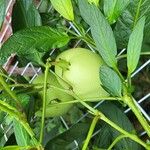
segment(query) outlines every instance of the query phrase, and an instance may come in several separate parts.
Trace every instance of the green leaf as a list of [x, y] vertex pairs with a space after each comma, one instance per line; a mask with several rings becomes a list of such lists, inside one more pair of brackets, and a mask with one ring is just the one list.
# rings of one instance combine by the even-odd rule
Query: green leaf
[[21, 29], [23, 29], [27, 27], [40, 26], [41, 24], [41, 19], [40, 14], [39, 14], [37, 9], [35, 7], [33, 1], [27, 0], [17, 0], [14, 6], [13, 10], [12, 19], [12, 23], [13, 31], [15, 32]]
[[[86, 123], [80, 123], [76, 124], [66, 131], [61, 134], [57, 136], [51, 140], [46, 144], [45, 149], [47, 149], [51, 148], [51, 150], [62, 149], [63, 149], [67, 150], [75, 148], [75, 145], [74, 140], [76, 140], [78, 142], [79, 146], [82, 145], [83, 140], [85, 139], [90, 126], [90, 124]], [[71, 148], [71, 147], [73, 143], [73, 147]]]
[[101, 0], [88, 0], [89, 3], [92, 3], [96, 5], [97, 7], [99, 5], [99, 1]]
[[129, 0], [108, 0], [110, 1], [106, 0], [104, 2], [104, 13], [108, 20], [110, 24], [112, 24], [116, 22], [120, 15], [124, 10], [127, 6], [129, 2]]
[[4, 20], [5, 13], [6, 5], [6, 0], [0, 0], [0, 28], [1, 30], [1, 26]]
[[86, 23], [90, 25], [91, 23], [92, 22], [90, 17], [91, 17], [90, 11], [91, 12], [89, 8], [90, 6], [88, 2], [86, 1], [88, 0], [78, 0], [78, 2], [80, 13], [82, 17], [85, 21]]
[[27, 29], [16, 32], [13, 36], [11, 36], [7, 42], [6, 41], [2, 47], [0, 55], [0, 64], [4, 64], [9, 56], [12, 54], [16, 54], [22, 61], [31, 62], [29, 61], [39, 64], [43, 64], [41, 59], [46, 52], [51, 51], [49, 50], [53, 48], [57, 48], [61, 47], [65, 45], [69, 42], [69, 38], [67, 34], [62, 32], [58, 32], [58, 31], [46, 26], [43, 26], [39, 27], [35, 27], [27, 28]]
[[[34, 134], [30, 127], [28, 123], [25, 119], [24, 114], [17, 110], [18, 109], [10, 105], [5, 102], [0, 100], [0, 110], [7, 113], [9, 115], [11, 116], [9, 117], [13, 117], [11, 119], [7, 117], [9, 120], [10, 121], [12, 119], [16, 119], [16, 120], [18, 123], [17, 129], [16, 129], [17, 131], [19, 127], [20, 130], [21, 127], [24, 127], [24, 129], [22, 128], [22, 130], [27, 129], [25, 130], [28, 131], [28, 135], [29, 133], [32, 137]], [[32, 139], [30, 142], [32, 143], [29, 145], [34, 144], [36, 143], [33, 143]], [[25, 135], [26, 139], [27, 139], [27, 138]], [[19, 126], [20, 123], [20, 128]], [[21, 140], [20, 141], [23, 143]], [[17, 132], [19, 132], [18, 130]], [[22, 132], [24, 131], [22, 131], [20, 131]]]
[[115, 39], [112, 30], [107, 21], [102, 14], [98, 8], [94, 6], [90, 7], [92, 8], [91, 11], [93, 23], [91, 25], [91, 32], [97, 47], [99, 52], [104, 60], [107, 64], [109, 66], [113, 68], [114, 68], [118, 65], [117, 64], [116, 58], [117, 50]]
[[78, 0], [79, 2], [79, 6], [81, 14], [81, 15], [85, 21], [89, 24], [91, 28], [91, 32], [95, 42], [98, 50], [100, 54], [104, 60], [107, 64], [109, 66], [113, 68], [116, 68], [117, 64], [116, 58], [117, 50], [116, 44], [112, 29], [111, 28], [108, 22], [103, 15], [99, 9], [94, 5], [88, 4], [89, 3], [85, 0]]
[[17, 143], [19, 146], [27, 146], [31, 144], [30, 142], [30, 138], [28, 133], [26, 131], [18, 121], [14, 119], [13, 122], [14, 132]]
[[138, 22], [134, 28], [132, 34], [130, 36], [127, 49], [127, 61], [128, 71], [128, 75], [130, 75], [135, 69], [138, 63], [140, 55], [142, 45], [143, 37], [144, 28], [145, 22], [145, 17], [142, 17]]
[[115, 71], [110, 68], [106, 66], [101, 66], [100, 69], [100, 79], [104, 87], [111, 95], [121, 97], [122, 87], [122, 83], [119, 77]]
[[[118, 125], [125, 130], [131, 133], [135, 133], [135, 130], [132, 124], [128, 118], [124, 113], [122, 110], [121, 110], [116, 106], [110, 102], [106, 102], [99, 106], [101, 107], [97, 108], [104, 113], [107, 117]], [[105, 123], [104, 125], [105, 127], [106, 125], [105, 130], [108, 130], [108, 132], [103, 130], [99, 133], [100, 138], [99, 139], [99, 144], [98, 146], [102, 148], [101, 146], [104, 146], [102, 142], [101, 141], [102, 139], [106, 139], [105, 144], [106, 142], [105, 146], [107, 147], [102, 147], [107, 149], [109, 145], [106, 145], [111, 143], [110, 142], [110, 134], [111, 136], [111, 142], [113, 142], [115, 138], [116, 138], [121, 134], [113, 128], [109, 126], [109, 125]], [[141, 150], [141, 146], [135, 142], [131, 140], [128, 138], [124, 138], [115, 145], [114, 149], [117, 150]], [[106, 141], [107, 141], [107, 135], [108, 135], [109, 139], [108, 143]], [[103, 136], [100, 135], [102, 134]], [[102, 129], [104, 129], [103, 127]], [[98, 144], [98, 141], [97, 142]]]
[[[143, 51], [145, 51], [145, 48], [148, 52], [150, 47], [150, 46], [147, 45], [150, 45], [149, 36], [150, 38], [150, 14], [150, 1], [148, 0], [142, 0], [141, 4], [140, 1], [138, 0], [130, 0], [130, 2], [129, 4], [118, 20], [115, 27], [114, 33], [116, 38], [117, 44], [119, 49], [122, 49], [127, 47], [128, 40], [133, 28], [136, 24], [137, 21], [144, 16], [146, 17], [145, 30], [145, 34], [143, 44]], [[137, 13], [138, 11], [139, 9], [139, 13]], [[140, 3], [140, 5], [138, 4]], [[137, 14], [139, 15], [136, 15]]]
[[98, 135], [97, 136], [95, 140], [94, 141], [94, 145], [98, 145], [96, 146], [103, 148], [109, 148], [107, 147], [111, 144], [112, 140], [112, 134], [109, 126], [105, 124], [103, 124], [101, 128], [100, 134]]
[[21, 103], [24, 109], [26, 108], [29, 103], [30, 99], [30, 96], [24, 93], [20, 93], [22, 94], [18, 94], [17, 96]]
[[75, 20], [74, 19], [74, 16], [72, 3], [71, 0], [50, 0], [52, 4], [53, 7], [65, 18], [71, 21]]
[[2, 148], [0, 148], [0, 150], [27, 150], [36, 149], [36, 147], [32, 147], [28, 146], [24, 147], [16, 145], [11, 145], [13, 146], [6, 146]]
[[[8, 104], [4, 101], [0, 100], [0, 110], [5, 112], [9, 114], [10, 114], [10, 116], [13, 116], [13, 113], [19, 114], [19, 110], [18, 112], [17, 109], [14, 107]], [[11, 113], [9, 113], [9, 112], [10, 112]]]

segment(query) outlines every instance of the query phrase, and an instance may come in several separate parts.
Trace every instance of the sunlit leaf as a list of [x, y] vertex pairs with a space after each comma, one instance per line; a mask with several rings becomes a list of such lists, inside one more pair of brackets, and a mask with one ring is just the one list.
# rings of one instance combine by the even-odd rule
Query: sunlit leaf
[[127, 6], [129, 2], [129, 0], [104, 0], [104, 12], [107, 18], [110, 23], [110, 24], [115, 23], [120, 15], [124, 10]]
[[74, 16], [72, 3], [71, 0], [50, 0], [54, 8], [65, 18], [72, 21], [74, 20]]
[[127, 61], [128, 71], [128, 75], [130, 75], [135, 69], [138, 63], [140, 55], [142, 45], [143, 37], [144, 28], [145, 22], [145, 17], [142, 17], [138, 22], [134, 28], [133, 31], [130, 36], [128, 45], [127, 50]]

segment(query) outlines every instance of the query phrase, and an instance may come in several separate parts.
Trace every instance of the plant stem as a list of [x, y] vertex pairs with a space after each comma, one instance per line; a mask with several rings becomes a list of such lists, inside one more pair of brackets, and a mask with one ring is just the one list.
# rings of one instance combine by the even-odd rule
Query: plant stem
[[5, 73], [0, 73], [0, 76], [2, 76], [11, 81], [15, 83], [16, 81], [7, 75], [3, 74]]
[[[146, 147], [144, 148], [148, 150], [150, 149], [148, 145], [145, 144], [147, 143], [144, 143], [141, 139], [137, 138], [139, 137], [133, 134], [131, 134], [123, 129], [113, 122], [106, 117], [105, 118], [104, 114], [97, 110], [92, 107], [83, 101], [83, 99], [81, 98], [72, 91], [74, 90], [70, 90], [70, 94], [76, 99], [84, 106], [91, 111], [90, 112], [90, 113], [96, 116], [99, 116], [99, 120], [100, 119], [104, 121], [111, 126], [124, 135], [125, 135], [134, 141], [138, 143], [144, 147]], [[122, 78], [122, 79], [124, 83], [124, 79], [121, 74], [120, 74]]]
[[3, 87], [6, 92], [10, 95], [15, 102], [20, 111], [22, 112], [22, 107], [20, 102], [17, 97], [15, 93], [10, 90], [9, 86], [5, 81], [1, 75], [0, 76], [0, 83]]
[[65, 80], [61, 77], [56, 74], [56, 73], [51, 70], [50, 71], [55, 77], [59, 79], [63, 82], [64, 82], [65, 86], [66, 85], [68, 89], [72, 89], [72, 86]]
[[45, 74], [44, 82], [43, 95], [43, 102], [42, 113], [41, 124], [40, 139], [41, 140], [39, 140], [42, 145], [44, 134], [44, 129], [45, 119], [46, 107], [46, 103], [47, 97], [46, 99], [47, 91], [47, 81], [48, 73], [50, 66], [49, 62], [46, 63]]
[[135, 105], [133, 97], [129, 96], [124, 96], [123, 99], [124, 97], [124, 102], [130, 107], [128, 108], [132, 108], [131, 109], [141, 124], [143, 128], [144, 128], [150, 138], [150, 127], [148, 123], [145, 118], [144, 118], [142, 114], [136, 105]]
[[86, 150], [88, 146], [90, 140], [94, 131], [96, 124], [99, 119], [99, 116], [95, 116], [90, 127], [87, 137], [84, 144], [82, 148], [82, 150]]
[[23, 84], [17, 83], [19, 84], [12, 84], [7, 86], [12, 87], [22, 87], [27, 88], [32, 87], [41, 86], [42, 89], [43, 85], [42, 83], [32, 84]]
[[[74, 26], [78, 31], [80, 34], [80, 35], [84, 35], [85, 34], [85, 30], [83, 34], [83, 32], [75, 21], [74, 21], [72, 22]], [[82, 27], [82, 29], [83, 29], [83, 28]]]
[[[51, 104], [47, 106], [49, 107], [53, 107], [61, 105], [69, 104], [80, 103], [80, 100], [76, 99], [76, 100], [67, 101], [54, 104]], [[112, 99], [112, 101], [116, 100], [116, 101], [120, 99], [109, 97], [111, 98], [107, 97], [109, 98], [100, 98], [96, 100], [91, 99], [93, 100], [89, 99], [84, 99], [81, 101], [86, 102], [97, 102], [101, 100], [106, 100], [111, 101]]]
[[29, 125], [26, 121], [23, 114], [19, 114], [21, 113], [15, 108], [11, 106], [5, 102], [1, 100], [0, 101], [0, 110], [1, 110], [7, 113], [11, 116], [13, 116], [19, 123], [20, 121], [20, 124], [24, 127], [28, 134], [29, 134], [36, 144], [37, 144], [37, 140], [34, 138], [35, 136], [32, 130]]
[[[1, 75], [0, 76], [0, 83], [3, 87], [6, 92], [10, 95], [15, 102], [17, 106], [18, 110], [15, 108], [6, 103], [5, 104], [4, 106], [1, 102], [0, 104], [1, 110], [2, 110], [12, 116], [16, 118], [25, 129], [29, 135], [30, 135], [34, 142], [35, 143], [37, 144], [37, 139], [36, 141], [35, 136], [27, 121], [26, 122], [26, 117], [23, 111], [22, 105], [21, 104], [16, 95], [13, 91], [10, 90], [9, 86], [5, 81]], [[3, 100], [2, 102], [4, 103]]]
[[117, 137], [108, 148], [107, 150], [112, 150], [112, 149], [115, 145], [115, 144], [121, 140], [122, 139], [128, 136], [124, 135], [121, 135]]
[[78, 34], [71, 30], [65, 27], [61, 28], [64, 29], [66, 32], [67, 34], [68, 32], [77, 37], [80, 36]]
[[119, 76], [122, 82], [126, 81], [125, 80], [123, 76], [120, 72], [117, 67], [114, 67], [114, 69]]
[[129, 89], [131, 89], [132, 83], [131, 79], [131, 75], [129, 74], [127, 78], [128, 88]]
[[149, 147], [145, 144], [147, 143], [145, 143], [135, 135], [129, 133], [120, 127], [110, 120], [103, 115], [105, 114], [103, 114], [99, 111], [95, 109], [86, 103], [77, 95], [72, 91], [72, 94], [71, 95], [79, 101], [77, 102], [79, 102], [88, 109], [90, 110], [90, 113], [96, 116], [99, 116], [99, 120], [100, 119], [104, 121], [114, 128], [118, 131], [124, 135], [128, 137], [134, 141], [140, 144], [148, 150], [149, 150]]
[[[126, 58], [127, 56], [127, 54], [124, 54], [117, 57], [118, 61], [119, 60], [123, 58]], [[140, 54], [141, 56], [145, 56], [150, 55], [150, 52], [141, 52]]]
[[145, 144], [147, 143], [144, 143], [141, 139], [137, 138], [139, 137], [133, 134], [131, 134], [120, 127], [106, 117], [100, 112], [100, 119], [102, 120], [111, 126], [124, 135], [125, 135], [134, 141], [138, 143], [148, 150], [150, 149], [148, 149], [149, 147]]
[[134, 141], [138, 143], [144, 147], [148, 150], [149, 150], [150, 147], [145, 144], [147, 143], [144, 143], [140, 138], [139, 140], [138, 136], [131, 134], [123, 129], [113, 122], [106, 117], [105, 116], [104, 114], [97, 110], [87, 104], [88, 103], [83, 102], [81, 98], [75, 94], [74, 93], [74, 97], [78, 99], [81, 104], [90, 110], [90, 113], [96, 116], [99, 116], [99, 120], [100, 119], [104, 121], [111, 126], [121, 133], [125, 135]]
[[86, 37], [86, 33], [87, 34], [83, 28], [82, 29], [84, 30], [81, 30], [77, 23], [74, 21], [72, 22], [73, 24], [76, 28], [80, 34], [76, 37], [78, 37], [85, 42], [91, 46], [95, 49], [97, 49], [95, 43], [91, 37], [87, 35]]
[[85, 102], [84, 102], [82, 98], [81, 98], [72, 91], [73, 94], [71, 95], [78, 100], [81, 104], [91, 111], [91, 113], [94, 113], [92, 114], [97, 115], [98, 110], [95, 109], [89, 105]]

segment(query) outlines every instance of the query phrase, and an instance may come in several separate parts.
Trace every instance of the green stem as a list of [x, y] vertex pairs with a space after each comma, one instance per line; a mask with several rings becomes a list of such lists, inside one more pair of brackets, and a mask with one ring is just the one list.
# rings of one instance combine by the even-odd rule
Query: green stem
[[141, 124], [143, 128], [144, 128], [150, 138], [150, 127], [148, 123], [145, 118], [144, 118], [142, 114], [136, 105], [135, 105], [133, 97], [127, 96], [122, 97], [124, 98], [124, 102], [130, 107], [128, 108], [132, 108], [131, 109]]
[[27, 132], [35, 142], [37, 145], [37, 140], [33, 137], [35, 137], [35, 135], [29, 125], [25, 119], [23, 114], [20, 114], [20, 112], [16, 110], [17, 109], [13, 107], [6, 103], [1, 100], [0, 101], [0, 110], [1, 110], [7, 113], [11, 116], [13, 116], [19, 123], [20, 121], [20, 124], [24, 127]]
[[65, 80], [61, 77], [56, 74], [56, 73], [51, 70], [49, 71], [57, 78], [59, 78], [63, 83], [64, 81], [64, 83], [67, 87], [68, 89], [72, 89], [72, 86]]
[[[90, 97], [92, 98], [83, 99], [83, 101], [96, 102], [102, 100], [109, 100], [114, 101], [112, 100], [117, 100], [121, 101], [122, 99], [123, 98], [115, 97]], [[37, 84], [13, 84], [8, 86], [11, 87], [22, 87], [26, 88], [30, 87], [34, 87], [38, 86], [40, 88], [36, 90], [38, 90], [39, 93], [39, 90], [43, 90], [43, 84], [39, 83]], [[47, 82], [47, 87], [49, 88], [56, 89], [63, 92], [68, 94], [72, 96], [73, 95], [71, 91], [70, 93], [70, 90], [57, 87], [58, 86], [54, 86], [48, 83]], [[73, 100], [75, 101], [70, 101], [58, 103], [61, 104], [76, 103], [80, 102], [77, 100]], [[57, 104], [51, 104], [54, 105], [59, 105]]]
[[41, 140], [39, 140], [42, 145], [44, 134], [44, 130], [45, 120], [46, 106], [46, 101], [47, 97], [46, 99], [47, 89], [47, 82], [48, 74], [50, 66], [49, 62], [46, 63], [45, 76], [44, 81], [43, 96], [43, 102], [42, 113], [41, 124], [40, 139]]
[[124, 82], [125, 80], [121, 73], [120, 72], [116, 66], [114, 69], [117, 73], [122, 81]]
[[[124, 54], [117, 57], [118, 61], [119, 60], [123, 58], [126, 58], [127, 56], [127, 54]], [[145, 56], [150, 55], [150, 52], [141, 52], [140, 54], [141, 56]]]
[[16, 150], [14, 149], [27, 150], [32, 149], [43, 150], [42, 146], [35, 146], [37, 147], [33, 146], [22, 146], [14, 145], [12, 146], [6, 146], [0, 150], [6, 149], [5, 150], [7, 149], [5, 148], [10, 149]]
[[59, 29], [63, 29], [67, 32], [66, 33], [70, 32], [69, 33], [77, 37], [80, 36], [78, 34], [71, 30], [66, 27], [63, 27]]
[[84, 41], [84, 42], [88, 44], [95, 50], [97, 50], [97, 48], [93, 42], [86, 37], [80, 37], [80, 39]]
[[139, 0], [139, 1], [136, 13], [134, 20], [133, 27], [134, 28], [138, 20], [138, 19], [140, 12], [140, 8], [142, 4], [142, 0]]
[[15, 93], [14, 92], [10, 90], [9, 86], [5, 81], [1, 75], [0, 76], [0, 83], [3, 87], [6, 92], [10, 95], [15, 102], [19, 110], [22, 112], [22, 106]]
[[[90, 97], [92, 98], [82, 99], [82, 101], [86, 101], [95, 102], [101, 100], [118, 100], [122, 101], [122, 98], [116, 97]], [[48, 84], [48, 87], [54, 89], [56, 89], [63, 92], [68, 94], [74, 97], [74, 96], [80, 99], [76, 94], [75, 96], [75, 93], [70, 90], [66, 89], [64, 89], [51, 85]], [[79, 101], [75, 100], [74, 103], [78, 102]]]
[[8, 86], [11, 87], [22, 87], [27, 88], [32, 87], [41, 86], [42, 89], [43, 85], [42, 83], [37, 83], [39, 84], [12, 84]]
[[73, 94], [71, 94], [75, 99], [79, 100], [77, 101], [79, 102], [88, 109], [90, 110], [90, 113], [96, 116], [99, 116], [100, 120], [101, 119], [110, 125], [114, 128], [121, 133], [125, 135], [134, 141], [135, 141], [140, 144], [147, 149], [148, 149], [146, 144], [135, 135], [129, 133], [121, 128], [117, 125], [107, 118], [100, 112], [89, 105], [82, 100], [84, 99], [82, 99], [72, 91], [71, 93]]
[[88, 133], [87, 137], [82, 148], [82, 150], [86, 150], [88, 146], [90, 140], [94, 131], [96, 124], [99, 119], [99, 117], [97, 116], [95, 116], [90, 127], [90, 129]]
[[[9, 86], [5, 81], [1, 75], [0, 78], [0, 82], [4, 89], [12, 98], [15, 102], [19, 111], [16, 111], [14, 107], [11, 106], [6, 103], [4, 106], [5, 107], [2, 107], [3, 105], [0, 106], [3, 111], [16, 118], [22, 125], [31, 137], [36, 144], [37, 142], [38, 141], [34, 138], [35, 136], [27, 121], [26, 122], [26, 117], [24, 113], [23, 114], [23, 109], [21, 104], [16, 95], [13, 91], [10, 90]], [[10, 107], [7, 107], [8, 106]]]
[[73, 94], [71, 95], [78, 100], [81, 104], [91, 111], [91, 113], [96, 114], [97, 114], [98, 110], [95, 109], [89, 105], [85, 102], [84, 102], [82, 98], [81, 98], [76, 94], [72, 91]]
[[[118, 99], [117, 98], [113, 98], [110, 97], [106, 98], [100, 98], [96, 100], [90, 99], [84, 99], [81, 101], [86, 102], [99, 102], [101, 100], [109, 100], [107, 101], [113, 100], [114, 102], [114, 100], [118, 101]], [[76, 99], [77, 100], [74, 100], [62, 102], [55, 104], [50, 104], [49, 107], [53, 107], [61, 105], [70, 104], [76, 103], [80, 103], [80, 100]]]
[[85, 35], [85, 31], [84, 30], [84, 34], [78, 25], [75, 21], [72, 22], [73, 24], [80, 33], [81, 35]]
[[95, 49], [97, 49], [95, 43], [92, 38], [88, 35], [86, 36], [87, 33], [86, 32], [81, 30], [77, 23], [74, 21], [73, 22], [74, 26], [76, 27], [80, 34], [81, 35], [78, 35], [79, 38], [88, 44]]
[[108, 124], [112, 127], [114, 128], [118, 131], [124, 135], [125, 135], [134, 141], [138, 143], [148, 150], [149, 150], [147, 144], [146, 146], [146, 142], [145, 144], [141, 139], [137, 138], [139, 137], [133, 134], [131, 134], [120, 127], [106, 117], [100, 112], [100, 119], [107, 123]]
[[132, 85], [131, 79], [131, 75], [128, 75], [127, 81], [128, 85], [128, 89], [130, 89]]
[[110, 120], [103, 115], [105, 114], [103, 114], [86, 103], [81, 99], [83, 98], [81, 98], [72, 91], [71, 93], [72, 93], [71, 95], [76, 99], [84, 106], [91, 111], [90, 112], [90, 113], [96, 116], [99, 116], [99, 118], [107, 123], [121, 133], [127, 136], [134, 141], [135, 141], [140, 144], [148, 150], [150, 148], [145, 144], [147, 143], [145, 143], [135, 135], [129, 133], [120, 127]]
[[15, 83], [16, 81], [7, 75], [3, 74], [5, 73], [0, 73], [0, 76], [2, 76], [11, 81]]
[[75, 94], [74, 93], [74, 97], [78, 99], [80, 103], [88, 109], [90, 110], [90, 113], [96, 116], [99, 116], [100, 119], [104, 121], [111, 126], [121, 133], [127, 136], [134, 141], [140, 144], [148, 150], [149, 150], [149, 147], [145, 144], [147, 143], [145, 143], [135, 135], [131, 134], [120, 127], [106, 117], [105, 118], [104, 114], [97, 110], [87, 104], [88, 103], [83, 102], [81, 98]]
[[121, 135], [117, 137], [108, 148], [107, 150], [112, 150], [112, 149], [116, 144], [118, 142], [124, 138], [128, 136], [125, 135]]

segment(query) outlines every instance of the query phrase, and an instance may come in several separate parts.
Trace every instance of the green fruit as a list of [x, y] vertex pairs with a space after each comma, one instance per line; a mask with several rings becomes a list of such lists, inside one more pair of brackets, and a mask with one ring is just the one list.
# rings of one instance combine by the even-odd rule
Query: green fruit
[[[104, 64], [104, 63], [101, 57], [97, 54], [87, 49], [79, 48], [73, 48], [75, 49], [70, 49], [63, 52], [56, 58], [56, 61], [63, 60], [67, 61], [69, 65], [68, 69], [64, 70], [63, 68], [58, 65], [55, 66], [55, 73], [69, 83], [73, 88], [74, 93], [75, 93], [79, 96], [84, 99], [96, 97], [101, 97], [108, 96], [108, 93], [99, 85], [101, 84], [99, 76], [99, 72], [100, 66]], [[59, 83], [63, 86], [65, 87], [65, 86], [64, 82], [60, 79], [58, 79]]]
[[[52, 104], [55, 104], [60, 102], [64, 102], [73, 100], [73, 97], [64, 92], [61, 91], [57, 89], [52, 88], [48, 88], [47, 91], [47, 98], [46, 115], [44, 116], [48, 117], [51, 117], [60, 116], [68, 112], [69, 110], [72, 106], [72, 104], [63, 104], [58, 106], [58, 105], [56, 106], [52, 106]], [[63, 89], [63, 88], [58, 82], [55, 76], [51, 73], [48, 74], [48, 79], [47, 83], [49, 83], [49, 84]], [[35, 84], [41, 83], [45, 84], [43, 83], [44, 81], [44, 74], [42, 74], [38, 76], [33, 82]], [[39, 92], [40, 99], [44, 98], [43, 97], [43, 92], [41, 92], [43, 91]], [[41, 110], [40, 110], [36, 112], [37, 117], [38, 116], [41, 116]]]

